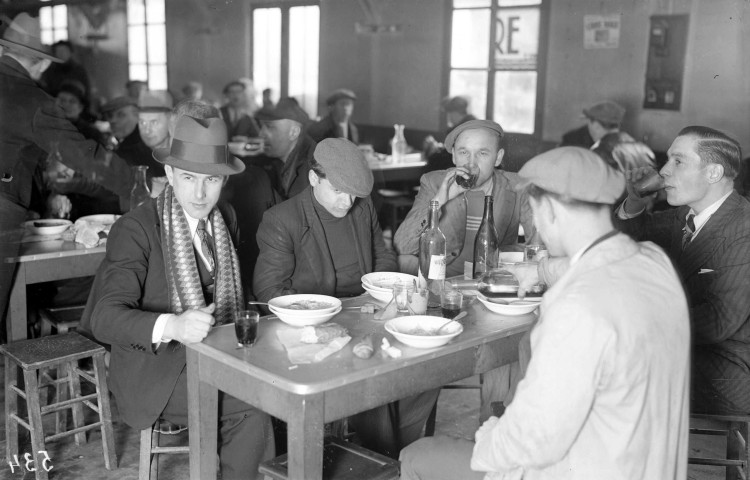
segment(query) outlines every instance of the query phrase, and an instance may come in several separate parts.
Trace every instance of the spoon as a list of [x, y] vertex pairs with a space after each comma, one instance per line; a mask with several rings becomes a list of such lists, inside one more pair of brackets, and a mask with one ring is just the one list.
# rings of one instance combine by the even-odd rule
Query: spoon
[[264, 305], [269, 306], [269, 303], [265, 302], [255, 301], [247, 301], [246, 303], [249, 305]]
[[445, 327], [452, 322], [456, 321], [462, 318], [467, 315], [467, 311], [462, 311], [464, 312], [461, 312], [452, 319], [450, 319], [439, 327], [436, 331], [436, 334], [440, 334], [440, 333], [444, 327]]

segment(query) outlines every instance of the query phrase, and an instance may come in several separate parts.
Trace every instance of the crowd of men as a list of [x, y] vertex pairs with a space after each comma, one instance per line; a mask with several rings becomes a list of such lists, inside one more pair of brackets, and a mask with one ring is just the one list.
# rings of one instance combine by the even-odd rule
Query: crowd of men
[[[78, 187], [94, 185], [120, 201], [129, 197], [131, 164], [146, 165], [160, 187], [153, 198], [124, 215], [111, 229], [105, 255], [88, 298], [81, 329], [111, 348], [109, 382], [124, 423], [141, 430], [161, 419], [179, 425], [187, 424], [186, 344], [203, 341], [213, 324], [231, 322], [232, 312], [253, 298], [263, 301], [291, 293], [318, 293], [343, 297], [363, 294], [360, 277], [374, 271], [417, 272], [418, 236], [426, 228], [428, 204], [440, 204], [440, 227], [446, 237], [447, 276], [461, 274], [470, 260], [486, 194], [494, 196], [494, 221], [502, 248], [516, 248], [519, 225], [530, 235], [538, 231], [552, 257], [511, 267], [523, 290], [542, 281], [548, 285], [537, 322], [521, 349], [521, 363], [489, 373], [482, 394], [482, 423], [472, 442], [440, 437], [418, 440], [438, 392], [427, 392], [351, 417], [350, 423], [365, 447], [401, 460], [403, 478], [685, 478], [689, 413], [750, 414], [750, 203], [733, 189], [742, 162], [739, 143], [724, 133], [705, 126], [686, 127], [674, 138], [660, 172], [669, 209], [653, 212], [634, 185], [654, 165], [652, 152], [620, 131], [625, 109], [609, 101], [584, 109], [591, 145], [558, 147], [529, 160], [517, 174], [503, 171], [504, 130], [494, 121], [471, 119], [462, 100], [445, 102], [445, 109], [458, 109], [443, 145], [451, 166], [424, 174], [412, 209], [394, 235], [393, 250], [386, 247], [371, 196], [374, 178], [357, 143], [358, 130], [350, 121], [356, 94], [340, 89], [328, 98], [329, 115], [315, 125], [293, 99], [283, 99], [247, 118], [232, 102], [222, 110], [194, 99], [172, 106], [168, 99], [147, 92], [111, 100], [103, 109], [111, 126], [112, 140], [93, 138], [77, 127], [81, 90], [59, 87], [57, 103], [35, 83], [57, 58], [46, 53], [33, 20], [22, 13], [4, 33], [0, 67], [0, 258], [17, 255], [39, 163], [55, 144], [63, 164], [79, 177]], [[246, 478], [256, 474], [259, 463], [276, 455], [270, 416], [228, 395], [221, 395], [219, 424], [222, 479]], [[262, 137], [266, 164], [235, 158], [227, 147], [233, 136]], [[0, 312], [5, 311], [14, 265], [0, 261]], [[464, 189], [455, 178], [469, 178], [473, 166], [479, 167], [475, 185]], [[489, 403], [500, 400], [508, 407], [500, 417], [490, 415]], [[228, 84], [227, 97], [241, 97], [242, 82]]]

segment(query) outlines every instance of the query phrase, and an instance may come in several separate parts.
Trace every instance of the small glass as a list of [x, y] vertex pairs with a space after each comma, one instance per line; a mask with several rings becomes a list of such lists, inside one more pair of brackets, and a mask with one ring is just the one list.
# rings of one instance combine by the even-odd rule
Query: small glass
[[257, 339], [257, 334], [259, 319], [259, 313], [251, 310], [240, 310], [235, 312], [234, 316], [235, 324], [235, 331], [238, 343], [238, 348], [250, 347], [254, 345]]
[[460, 290], [444, 289], [441, 295], [441, 309], [443, 317], [451, 319], [458, 315], [461, 311], [463, 300], [463, 295]]
[[427, 309], [428, 305], [429, 291], [427, 288], [417, 288], [412, 294], [409, 303], [409, 308], [412, 314], [417, 315], [422, 315], [426, 314]]
[[407, 284], [400, 282], [395, 282], [393, 286], [393, 294], [394, 302], [396, 306], [398, 314], [409, 314], [409, 304], [412, 298], [414, 291], [414, 284]]
[[537, 262], [548, 255], [548, 252], [546, 246], [542, 244], [529, 244], [524, 247], [524, 261], [530, 261]]
[[468, 178], [463, 177], [459, 172], [456, 176], [455, 180], [458, 185], [463, 188], [469, 190], [475, 187], [476, 185], [480, 170], [477, 164], [469, 163], [461, 167], [466, 170], [468, 174]]
[[657, 170], [651, 169], [640, 179], [633, 184], [634, 188], [639, 196], [645, 196], [655, 192], [664, 188], [664, 179]]

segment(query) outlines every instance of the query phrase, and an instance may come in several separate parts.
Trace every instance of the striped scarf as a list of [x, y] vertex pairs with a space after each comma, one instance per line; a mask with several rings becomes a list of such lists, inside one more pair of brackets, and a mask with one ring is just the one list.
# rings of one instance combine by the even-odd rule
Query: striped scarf
[[[206, 307], [198, 271], [197, 260], [194, 252], [193, 241], [184, 211], [174, 195], [172, 186], [168, 185], [157, 199], [157, 212], [161, 220], [161, 240], [171, 311], [178, 315], [186, 310]], [[228, 230], [220, 212], [215, 206], [209, 217], [212, 227], [215, 245], [216, 265], [214, 300], [216, 307], [214, 314], [217, 325], [233, 322], [234, 312], [243, 308], [244, 301], [238, 259]]]

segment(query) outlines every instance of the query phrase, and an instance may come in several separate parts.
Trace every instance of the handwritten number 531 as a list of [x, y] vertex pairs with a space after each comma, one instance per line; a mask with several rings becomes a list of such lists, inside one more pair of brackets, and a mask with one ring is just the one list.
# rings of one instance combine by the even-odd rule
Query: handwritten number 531
[[[13, 454], [13, 461], [7, 461], [11, 469], [11, 473], [15, 473], [15, 467], [18, 467], [22, 472], [24, 468], [28, 471], [32, 472], [36, 471], [36, 467], [34, 467], [34, 460], [31, 453], [25, 453], [23, 457], [25, 464], [23, 468], [17, 455]], [[42, 467], [45, 471], [49, 472], [53, 467], [51, 464], [51, 459], [46, 451], [39, 451], [38, 454], [43, 454], [44, 458], [42, 461]]]

